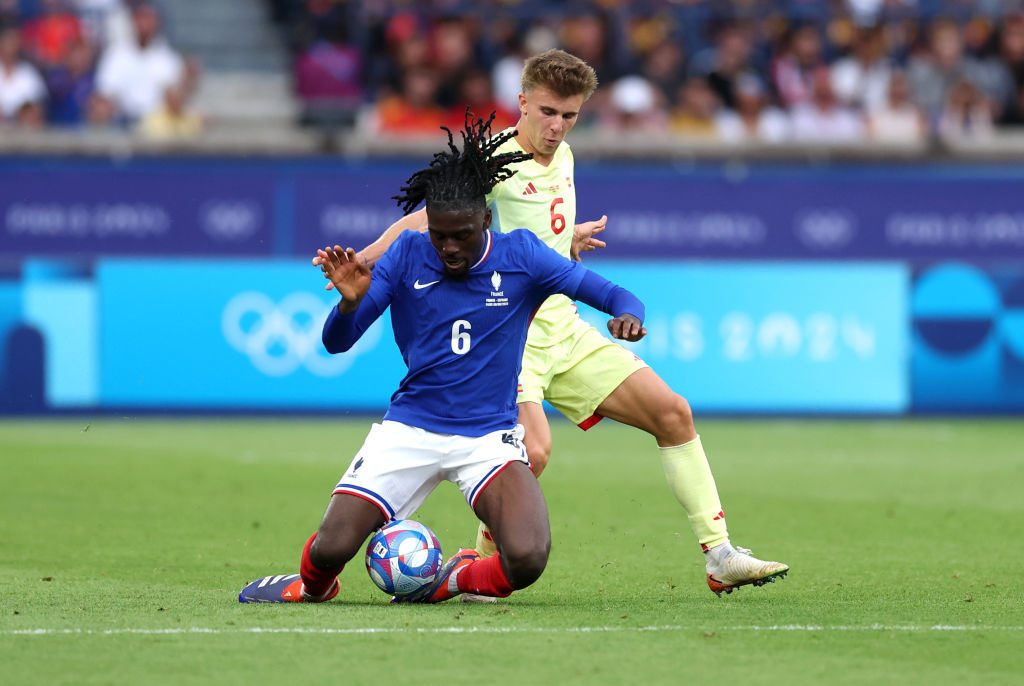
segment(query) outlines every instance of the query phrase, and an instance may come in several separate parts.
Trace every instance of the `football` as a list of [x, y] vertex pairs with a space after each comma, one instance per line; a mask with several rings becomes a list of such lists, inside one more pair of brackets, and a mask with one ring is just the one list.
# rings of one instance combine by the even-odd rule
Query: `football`
[[443, 566], [443, 557], [440, 545], [435, 535], [429, 528], [418, 522], [406, 519], [393, 521], [374, 533], [369, 540], [366, 551], [366, 566], [370, 577], [378, 588], [386, 593], [397, 596], [410, 596], [433, 582]]

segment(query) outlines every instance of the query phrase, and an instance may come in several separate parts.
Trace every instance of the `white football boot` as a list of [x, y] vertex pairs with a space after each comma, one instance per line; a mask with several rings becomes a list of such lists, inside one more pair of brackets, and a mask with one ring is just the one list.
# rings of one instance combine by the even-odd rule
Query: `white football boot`
[[789, 570], [788, 565], [773, 561], [764, 561], [752, 556], [752, 550], [733, 546], [727, 542], [705, 552], [706, 560], [707, 583], [710, 589], [720, 597], [723, 592], [730, 594], [737, 587], [750, 584], [760, 586], [785, 577]]

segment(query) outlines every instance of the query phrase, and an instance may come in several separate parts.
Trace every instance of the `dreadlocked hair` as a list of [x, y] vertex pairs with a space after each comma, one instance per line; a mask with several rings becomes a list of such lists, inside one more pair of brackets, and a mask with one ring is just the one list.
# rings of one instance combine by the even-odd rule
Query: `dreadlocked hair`
[[483, 204], [484, 196], [497, 184], [513, 176], [517, 170], [508, 169], [509, 165], [531, 159], [534, 155], [522, 152], [493, 154], [502, 144], [518, 133], [514, 130], [491, 136], [491, 125], [497, 113], [492, 112], [486, 121], [475, 117], [467, 107], [462, 135], [463, 143], [461, 152], [455, 144], [453, 133], [448, 127], [442, 127], [448, 134], [448, 150], [435, 154], [429, 166], [413, 174], [400, 189], [404, 194], [393, 196], [406, 215], [424, 201], [431, 207], [442, 210], [464, 209]]

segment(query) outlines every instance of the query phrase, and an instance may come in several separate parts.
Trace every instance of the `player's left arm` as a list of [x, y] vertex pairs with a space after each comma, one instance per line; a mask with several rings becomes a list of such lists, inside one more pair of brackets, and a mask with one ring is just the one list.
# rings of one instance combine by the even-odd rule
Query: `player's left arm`
[[609, 332], [613, 338], [634, 342], [642, 339], [648, 332], [643, 326], [645, 311], [643, 303], [630, 291], [579, 265], [575, 265], [583, 274], [575, 290], [575, 295], [567, 294], [614, 317], [607, 324]]
[[574, 235], [570, 250], [572, 259], [576, 261], [581, 261], [581, 253], [606, 247], [606, 243], [600, 239], [594, 238], [595, 234], [599, 233], [605, 230], [607, 223], [607, 215], [603, 215], [599, 220], [585, 222], [574, 225]]
[[608, 324], [609, 333], [619, 340], [636, 341], [644, 337], [647, 332], [643, 325], [645, 310], [643, 303], [634, 294], [587, 269], [577, 262], [567, 261], [555, 251], [543, 243], [531, 232], [524, 230], [521, 234], [515, 231], [516, 238], [520, 239], [527, 259], [542, 288], [549, 293], [560, 293], [583, 302], [612, 316]]

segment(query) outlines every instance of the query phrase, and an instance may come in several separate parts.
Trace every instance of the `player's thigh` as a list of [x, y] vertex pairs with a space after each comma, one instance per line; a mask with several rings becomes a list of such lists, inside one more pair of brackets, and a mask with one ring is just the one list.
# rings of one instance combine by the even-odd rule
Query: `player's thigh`
[[539, 404], [543, 402], [545, 392], [556, 369], [556, 363], [561, 354], [558, 346], [548, 347], [536, 347], [527, 342], [524, 348], [522, 363], [518, 380], [517, 404], [530, 402]]
[[511, 560], [542, 556], [545, 560], [550, 547], [550, 529], [546, 503], [537, 479], [524, 464], [516, 462], [508, 465], [498, 473], [476, 500], [474, 509], [477, 515], [489, 528], [499, 550]]
[[397, 422], [384, 421], [373, 425], [363, 445], [334, 489], [333, 495], [345, 494], [365, 500], [379, 509], [386, 521], [409, 517], [443, 479], [441, 460], [449, 449], [452, 436], [445, 434], [438, 434]]
[[636, 371], [621, 382], [598, 406], [597, 412], [603, 416], [641, 429], [655, 436], [661, 445], [679, 445], [696, 437], [690, 407], [686, 400], [674, 392], [649, 366]]
[[514, 463], [522, 464], [529, 472], [527, 455], [523, 442], [524, 430], [521, 424], [506, 430], [495, 431], [479, 437], [452, 436], [451, 450], [444, 456], [441, 464], [443, 477], [456, 484], [468, 504], [475, 512], [477, 502], [501, 472]]
[[533, 470], [536, 475], [540, 474], [546, 466], [552, 450], [552, 439], [551, 430], [543, 406], [540, 402], [523, 402], [518, 404], [518, 422], [523, 426], [525, 433], [523, 440]]
[[639, 370], [648, 368], [646, 364], [630, 351], [606, 338], [590, 326], [587, 331], [578, 336], [570, 352], [564, 370], [554, 376], [546, 392], [546, 399], [569, 420], [583, 428], [587, 428], [601, 404], [628, 378]]

